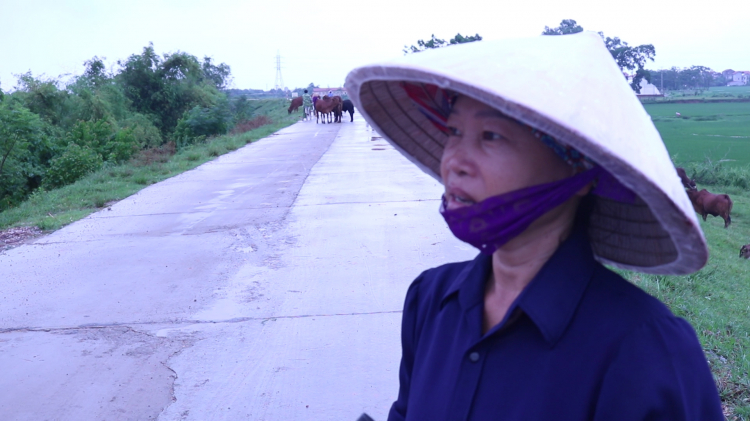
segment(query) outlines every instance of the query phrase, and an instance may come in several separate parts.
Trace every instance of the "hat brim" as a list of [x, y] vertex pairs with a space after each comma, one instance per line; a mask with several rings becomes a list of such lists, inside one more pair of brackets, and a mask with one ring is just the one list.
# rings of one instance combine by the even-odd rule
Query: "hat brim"
[[368, 123], [407, 157], [439, 181], [441, 155], [447, 137], [415, 105], [401, 86], [402, 82], [431, 84], [478, 100], [575, 148], [603, 167], [639, 198], [633, 203], [624, 203], [598, 197], [589, 223], [589, 234], [594, 254], [601, 262], [625, 269], [662, 274], [689, 274], [704, 266], [708, 258], [706, 243], [686, 194], [680, 183], [659, 134], [609, 54], [597, 34], [575, 35], [474, 43], [409, 55], [391, 63], [356, 68], [348, 76], [345, 84], [350, 97]]

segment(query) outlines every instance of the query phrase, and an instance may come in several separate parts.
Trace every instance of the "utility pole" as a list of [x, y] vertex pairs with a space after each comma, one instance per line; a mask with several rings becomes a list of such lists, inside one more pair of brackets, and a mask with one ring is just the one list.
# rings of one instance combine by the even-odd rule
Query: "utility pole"
[[275, 89], [279, 90], [283, 90], [284, 88], [283, 80], [281, 70], [281, 57], [278, 50], [277, 49], [276, 62], [276, 68], [275, 85]]

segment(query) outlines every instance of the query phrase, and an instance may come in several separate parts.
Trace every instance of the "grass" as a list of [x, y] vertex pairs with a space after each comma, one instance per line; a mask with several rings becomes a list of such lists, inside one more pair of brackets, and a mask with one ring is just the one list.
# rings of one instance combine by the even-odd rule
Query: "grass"
[[[750, 296], [750, 261], [739, 258], [739, 250], [742, 245], [750, 243], [750, 102], [724, 102], [719, 103], [661, 104], [644, 104], [645, 108], [652, 118], [676, 164], [685, 167], [689, 175], [696, 176], [699, 188], [705, 188], [715, 193], [728, 193], [733, 200], [732, 223], [726, 230], [722, 219], [709, 216], [706, 222], [700, 221], [709, 246], [710, 256], [708, 264], [699, 272], [685, 276], [659, 276], [630, 272], [621, 272], [627, 278], [668, 305], [675, 314], [688, 320], [697, 332], [714, 375], [729, 420], [750, 420]], [[680, 111], [682, 118], [675, 116]], [[725, 88], [733, 91], [738, 88]]]
[[126, 164], [106, 167], [85, 177], [73, 184], [50, 191], [35, 190], [28, 200], [13, 208], [0, 212], [0, 229], [18, 226], [36, 226], [45, 231], [51, 231], [83, 218], [107, 205], [125, 198], [148, 186], [194, 168], [219, 156], [262, 138], [299, 120], [299, 114], [287, 115], [288, 102], [284, 100], [261, 100], [255, 112], [255, 116], [265, 116], [261, 126], [246, 125], [244, 133], [239, 132], [209, 139], [204, 143], [193, 145], [176, 151], [173, 144], [168, 144], [156, 149], [144, 150]]
[[709, 216], [706, 222], [700, 221], [709, 246], [710, 256], [708, 264], [699, 272], [685, 276], [660, 276], [637, 273], [625, 273], [626, 277], [668, 305], [675, 314], [688, 320], [697, 332], [714, 375], [722, 398], [732, 419], [750, 420], [750, 359], [747, 354], [750, 350], [750, 261], [738, 257], [740, 247], [750, 242], [750, 194], [734, 187], [710, 186], [711, 190], [729, 193], [734, 203], [732, 214], [732, 225], [725, 230], [723, 219]]
[[[702, 162], [708, 157], [714, 161], [725, 160], [725, 167], [745, 167], [750, 165], [750, 102], [724, 103], [656, 104], [644, 104], [645, 109], [652, 117], [654, 123], [659, 131], [670, 154], [675, 155], [681, 163]], [[677, 116], [678, 111], [682, 116]]]

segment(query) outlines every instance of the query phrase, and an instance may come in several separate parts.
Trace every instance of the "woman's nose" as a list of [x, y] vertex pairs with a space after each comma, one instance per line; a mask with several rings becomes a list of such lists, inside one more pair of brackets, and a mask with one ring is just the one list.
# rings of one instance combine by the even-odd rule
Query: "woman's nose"
[[444, 177], [449, 173], [453, 175], [465, 176], [473, 173], [474, 166], [471, 158], [471, 154], [464, 145], [457, 145], [444, 150], [441, 162], [441, 167], [443, 167]]

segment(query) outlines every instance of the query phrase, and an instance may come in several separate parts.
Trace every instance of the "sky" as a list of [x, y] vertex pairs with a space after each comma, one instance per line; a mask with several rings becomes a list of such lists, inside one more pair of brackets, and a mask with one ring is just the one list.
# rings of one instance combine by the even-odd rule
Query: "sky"
[[486, 40], [538, 36], [546, 26], [555, 27], [564, 19], [575, 19], [585, 30], [602, 31], [608, 36], [617, 36], [632, 45], [654, 44], [657, 60], [646, 67], [652, 69], [701, 65], [720, 71], [725, 69], [750, 70], [750, 1], [719, 2], [639, 0], [617, 1], [571, 0], [495, 0], [475, 1], [412, 0], [328, 1], [266, 0], [127, 0], [0, 0], [0, 89], [9, 91], [17, 84], [15, 75], [30, 71], [36, 76], [70, 78], [83, 72], [83, 62], [95, 56], [105, 59], [105, 63], [113, 72], [118, 69], [117, 61], [139, 53], [151, 42], [158, 54], [182, 51], [201, 58], [208, 56], [231, 67], [233, 78], [232, 87], [239, 89], [272, 89], [275, 82], [277, 53], [281, 56], [283, 83], [288, 88], [302, 87], [312, 83], [322, 87], [342, 86], [347, 74], [352, 68], [401, 56], [403, 48], [433, 34], [446, 40], [458, 34], [469, 35], [479, 34]]

